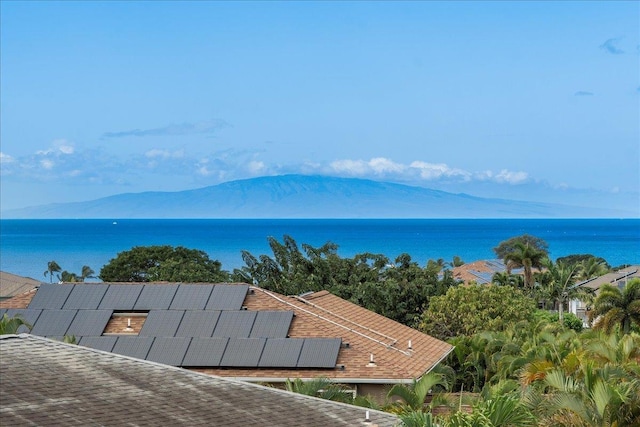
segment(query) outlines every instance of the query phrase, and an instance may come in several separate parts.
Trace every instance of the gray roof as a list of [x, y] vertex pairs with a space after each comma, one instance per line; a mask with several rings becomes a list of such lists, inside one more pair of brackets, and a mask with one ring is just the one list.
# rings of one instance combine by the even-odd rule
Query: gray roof
[[29, 335], [0, 335], [0, 425], [145, 425], [292, 426], [392, 426], [398, 423], [397, 418], [391, 414], [369, 409], [370, 423], [365, 422], [365, 408], [315, 398], [266, 387], [198, 373], [191, 371]]
[[2, 271], [0, 271], [0, 299], [5, 298], [9, 298], [29, 291], [39, 286], [42, 282], [28, 277], [24, 277]]
[[590, 279], [575, 285], [592, 289], [597, 291], [602, 285], [607, 284], [617, 286], [624, 286], [628, 280], [635, 278], [640, 278], [640, 265], [632, 265], [614, 272], [611, 272], [595, 278]]

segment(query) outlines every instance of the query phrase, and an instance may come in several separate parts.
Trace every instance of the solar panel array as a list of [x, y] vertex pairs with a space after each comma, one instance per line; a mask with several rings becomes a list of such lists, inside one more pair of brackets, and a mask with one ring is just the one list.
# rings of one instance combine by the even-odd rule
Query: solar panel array
[[[341, 338], [287, 338], [293, 317], [293, 311], [252, 311], [243, 309], [242, 305], [249, 289], [248, 285], [160, 285], [84, 284], [80, 285], [58, 284], [42, 284], [27, 309], [9, 309], [0, 311], [0, 315], [6, 312], [8, 316], [19, 315], [33, 327], [31, 334], [58, 338], [73, 335], [81, 345], [101, 350], [175, 366], [196, 367], [283, 368], [335, 368], [341, 342]], [[138, 335], [115, 334], [102, 335], [115, 310], [122, 312], [147, 312], [146, 318]], [[24, 326], [17, 332], [29, 332]]]
[[[211, 338], [189, 337], [152, 337], [130, 336], [100, 336], [98, 337], [83, 337], [78, 341], [79, 345], [173, 366], [211, 368], [335, 368], [341, 339], [311, 338]], [[317, 363], [310, 363], [309, 354], [304, 352], [304, 348], [316, 348], [327, 345], [326, 340], [338, 341], [331, 345], [331, 351], [325, 355], [316, 353]]]

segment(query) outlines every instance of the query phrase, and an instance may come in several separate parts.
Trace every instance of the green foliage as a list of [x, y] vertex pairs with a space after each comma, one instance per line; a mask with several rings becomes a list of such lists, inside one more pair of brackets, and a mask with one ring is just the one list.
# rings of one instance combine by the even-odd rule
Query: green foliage
[[[581, 319], [574, 314], [569, 312], [570, 313], [565, 313], [562, 323], [565, 328], [573, 330], [577, 332], [582, 331], [584, 327], [582, 319]], [[549, 323], [555, 322], [559, 322], [559, 313], [551, 313], [547, 311], [543, 310], [539, 310], [536, 314], [536, 318], [543, 320]]]
[[11, 334], [16, 334], [19, 328], [24, 325], [26, 327], [30, 330], [33, 326], [27, 322], [19, 315], [9, 317], [5, 312], [0, 320], [0, 335]]
[[160, 281], [183, 282], [208, 282], [215, 283], [228, 281], [230, 275], [225, 271], [221, 270], [221, 263], [216, 260], [211, 260], [204, 251], [179, 247], [165, 246], [134, 247], [128, 251], [120, 252], [116, 258], [110, 260], [100, 271], [100, 277], [103, 281], [112, 282], [145, 282]]
[[518, 250], [519, 245], [524, 245], [542, 252], [546, 255], [548, 254], [548, 243], [542, 239], [537, 237], [526, 234], [514, 237], [513, 237], [499, 243], [499, 245], [493, 249], [498, 258], [503, 260], [508, 255]]
[[424, 404], [428, 394], [438, 387], [442, 389], [448, 388], [445, 375], [433, 372], [429, 372], [416, 381], [415, 378], [411, 385], [398, 384], [394, 385], [388, 392], [387, 397], [391, 399], [396, 398], [401, 399], [401, 403], [396, 403], [403, 411], [407, 410], [411, 411], [424, 410]]
[[257, 256], [245, 251], [241, 254], [246, 265], [240, 269], [234, 270], [231, 280], [248, 283], [255, 283], [266, 289], [287, 295], [296, 295], [311, 291], [327, 290], [345, 299], [404, 324], [412, 326], [416, 324], [432, 296], [442, 294], [455, 283], [450, 270], [443, 269], [444, 263], [431, 262], [426, 268], [422, 268], [407, 254], [400, 254], [393, 263], [385, 255], [369, 253], [358, 254], [351, 258], [342, 258], [337, 255], [337, 245], [329, 242], [318, 248], [303, 243], [301, 249], [292, 237], [285, 235], [282, 243], [270, 236], [269, 244], [274, 256], [263, 255]]
[[590, 315], [595, 321], [594, 328], [603, 330], [610, 334], [617, 326], [624, 333], [629, 333], [634, 325], [640, 327], [640, 279], [635, 278], [628, 281], [623, 289], [606, 284], [601, 287], [595, 300], [593, 309]]
[[481, 286], [460, 286], [449, 289], [445, 295], [432, 297], [428, 308], [422, 315], [420, 329], [426, 333], [441, 339], [446, 339], [460, 335], [470, 335], [484, 330], [499, 331], [519, 321], [531, 319], [536, 307], [536, 302], [517, 289], [492, 285], [483, 285]]
[[354, 400], [350, 389], [344, 385], [334, 383], [326, 378], [320, 377], [305, 381], [298, 378], [293, 380], [287, 379], [285, 383], [285, 389], [288, 391], [305, 395], [317, 397], [329, 400], [347, 403], [352, 403]]

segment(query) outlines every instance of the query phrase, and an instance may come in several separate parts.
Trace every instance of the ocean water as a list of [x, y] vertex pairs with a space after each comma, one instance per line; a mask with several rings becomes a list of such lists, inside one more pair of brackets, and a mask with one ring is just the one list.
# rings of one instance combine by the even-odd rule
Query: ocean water
[[544, 239], [549, 245], [551, 259], [572, 254], [591, 254], [605, 258], [613, 267], [625, 264], [640, 264], [640, 219], [413, 219], [293, 220], [289, 219], [257, 220], [133, 220], [129, 219], [97, 220], [0, 220], [0, 270], [45, 281], [43, 274], [49, 261], [54, 260], [65, 270], [79, 273], [83, 265], [88, 265], [98, 273], [100, 268], [119, 253], [135, 246], [164, 245], [182, 246], [207, 252], [210, 258], [220, 260], [223, 269], [231, 271], [244, 265], [240, 252], [245, 249], [256, 256], [263, 254], [272, 255], [267, 239], [270, 235], [281, 241], [284, 234], [293, 237], [300, 247], [304, 242], [316, 247], [330, 241], [339, 245], [338, 254], [344, 258], [365, 252], [384, 254], [392, 261], [400, 254], [407, 253], [423, 267], [429, 259], [451, 261], [456, 255], [466, 262], [494, 258], [493, 248], [506, 239], [526, 233]]

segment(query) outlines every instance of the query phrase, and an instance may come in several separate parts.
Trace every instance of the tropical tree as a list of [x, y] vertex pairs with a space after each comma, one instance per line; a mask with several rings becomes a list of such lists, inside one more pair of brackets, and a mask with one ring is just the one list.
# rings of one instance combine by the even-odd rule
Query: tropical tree
[[536, 309], [536, 302], [518, 289], [493, 285], [483, 285], [481, 286], [458, 286], [449, 288], [445, 295], [431, 297], [428, 308], [423, 313], [419, 327], [424, 332], [440, 339], [446, 339], [460, 335], [471, 335], [486, 330], [498, 331], [523, 320], [531, 320]]
[[83, 282], [87, 279], [92, 279], [96, 278], [95, 275], [95, 271], [88, 266], [89, 265], [84, 265], [81, 270], [81, 272], [80, 276]]
[[499, 243], [499, 245], [493, 249], [499, 259], [504, 259], [509, 254], [517, 250], [517, 246], [521, 244], [538, 250], [548, 255], [548, 243], [542, 239], [537, 237], [526, 234], [514, 237], [513, 237]]
[[[175, 247], [166, 245], [162, 246], [133, 247], [130, 251], [120, 252], [116, 258], [110, 260], [100, 271], [100, 277], [103, 281], [134, 282], [169, 281], [176, 282], [226, 282], [229, 277], [228, 272], [221, 270], [221, 263], [216, 260], [211, 260], [204, 251], [186, 248], [181, 246]], [[83, 272], [89, 272], [83, 268]]]
[[595, 320], [594, 329], [601, 329], [610, 334], [618, 325], [622, 332], [626, 334], [630, 332], [633, 325], [640, 326], [640, 278], [635, 278], [628, 281], [626, 285], [622, 289], [608, 284], [601, 286], [595, 299], [593, 309], [590, 314], [590, 318]]
[[419, 380], [414, 379], [410, 385], [400, 384], [395, 384], [389, 391], [387, 395], [388, 399], [401, 399], [401, 403], [396, 403], [396, 407], [400, 407], [400, 412], [424, 410], [424, 404], [427, 397], [432, 390], [437, 387], [444, 389], [448, 389], [448, 384], [444, 375], [439, 373], [430, 372], [422, 376]]
[[46, 279], [47, 275], [50, 277], [50, 283], [54, 282], [53, 281], [53, 274], [61, 272], [61, 268], [57, 262], [52, 260], [47, 263], [47, 270], [44, 272], [44, 276]]
[[32, 325], [25, 321], [22, 317], [18, 315], [11, 317], [10, 318], [5, 312], [0, 320], [0, 335], [11, 334], [16, 334], [22, 325], [30, 330], [32, 327]]
[[516, 242], [512, 251], [505, 255], [503, 259], [509, 273], [514, 269], [523, 268], [524, 274], [524, 283], [526, 288], [532, 290], [534, 286], [533, 273], [533, 269], [536, 268], [540, 269], [542, 268], [547, 257], [547, 252], [539, 249], [526, 243]]
[[579, 274], [579, 266], [576, 264], [572, 265], [566, 264], [560, 261], [554, 263], [547, 258], [542, 263], [544, 269], [538, 276], [539, 281], [542, 289], [542, 296], [551, 299], [557, 308], [560, 323], [564, 322], [564, 306], [567, 301], [574, 299], [581, 299], [586, 292], [583, 288], [574, 286], [576, 280]]

